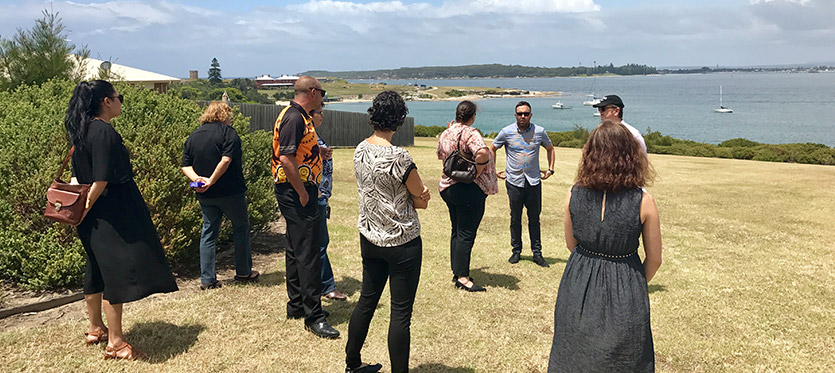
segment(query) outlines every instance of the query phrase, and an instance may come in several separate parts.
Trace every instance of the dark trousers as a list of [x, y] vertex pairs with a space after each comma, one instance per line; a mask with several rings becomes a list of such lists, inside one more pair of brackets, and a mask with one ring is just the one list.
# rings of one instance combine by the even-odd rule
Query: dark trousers
[[361, 250], [363, 271], [361, 295], [351, 316], [348, 329], [348, 340], [346, 346], [346, 366], [352, 368], [359, 367], [362, 363], [360, 351], [366, 339], [370, 323], [388, 278], [390, 277], [391, 311], [388, 335], [388, 346], [391, 364], [391, 372], [407, 372], [409, 364], [410, 342], [410, 327], [412, 311], [419, 279], [422, 259], [422, 242], [420, 236], [402, 245], [391, 247], [379, 247], [368, 241], [364, 236], [360, 235]]
[[487, 195], [474, 183], [456, 183], [440, 193], [448, 208], [451, 222], [450, 255], [451, 267], [454, 275], [458, 277], [469, 277], [471, 254], [478, 228], [485, 212], [485, 202]]
[[287, 304], [287, 311], [288, 315], [305, 313], [305, 323], [309, 325], [325, 320], [321, 305], [321, 272], [322, 268], [319, 244], [320, 225], [317, 200], [317, 187], [313, 184], [306, 184], [305, 188], [310, 198], [306, 206], [301, 205], [298, 194], [289, 183], [275, 184], [275, 193], [281, 213], [286, 222], [286, 234], [288, 245], [285, 251], [286, 267], [286, 284], [289, 300]]
[[530, 185], [526, 179], [524, 187], [517, 187], [506, 181], [506, 187], [509, 199], [510, 209], [510, 221], [511, 245], [513, 253], [521, 253], [522, 249], [521, 230], [522, 210], [523, 206], [527, 211], [529, 233], [531, 244], [531, 249], [534, 255], [541, 255], [542, 251], [541, 243], [540, 224], [541, 202], [541, 183], [534, 186]]

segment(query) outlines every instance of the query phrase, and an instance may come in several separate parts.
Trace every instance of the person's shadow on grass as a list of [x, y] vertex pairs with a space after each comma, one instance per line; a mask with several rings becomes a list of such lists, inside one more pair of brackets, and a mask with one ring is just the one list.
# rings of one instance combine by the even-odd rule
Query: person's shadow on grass
[[666, 291], [666, 287], [664, 285], [656, 284], [652, 284], [648, 285], [648, 293], [662, 292]]
[[481, 286], [490, 287], [502, 287], [511, 290], [518, 290], [519, 288], [518, 284], [519, 280], [517, 277], [510, 275], [498, 273], [489, 273], [482, 270], [486, 267], [474, 269], [470, 270], [471, 277], [474, 278], [474, 282]]
[[471, 368], [457, 367], [450, 367], [442, 364], [436, 363], [430, 363], [426, 364], [422, 364], [415, 368], [411, 370], [412, 372], [423, 373], [432, 373], [436, 372], [447, 373], [474, 373], [475, 369]]
[[146, 322], [135, 324], [125, 335], [126, 339], [134, 346], [146, 356], [143, 360], [153, 364], [163, 363], [175, 356], [182, 354], [189, 350], [196, 342], [199, 334], [206, 329], [206, 326], [201, 324], [191, 324], [181, 326], [166, 322]]

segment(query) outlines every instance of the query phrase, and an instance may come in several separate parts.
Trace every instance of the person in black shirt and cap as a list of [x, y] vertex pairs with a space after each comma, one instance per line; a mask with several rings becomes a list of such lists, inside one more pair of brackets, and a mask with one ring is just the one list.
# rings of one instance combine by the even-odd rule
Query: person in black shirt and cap
[[623, 121], [624, 104], [620, 97], [616, 95], [608, 95], [600, 102], [593, 105], [600, 113], [601, 123], [607, 120], [611, 120], [616, 123], [619, 123], [626, 127], [640, 145], [645, 155], [647, 154], [647, 148], [643, 137], [640, 131]]

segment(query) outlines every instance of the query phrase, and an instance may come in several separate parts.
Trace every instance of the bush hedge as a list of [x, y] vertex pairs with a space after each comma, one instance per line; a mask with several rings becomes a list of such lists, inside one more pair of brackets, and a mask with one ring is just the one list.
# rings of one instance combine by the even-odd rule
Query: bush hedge
[[[45, 204], [44, 194], [68, 149], [68, 144], [63, 126], [63, 116], [75, 83], [64, 81], [51, 81], [39, 86], [22, 86], [12, 91], [0, 92], [0, 175], [0, 260], [0, 278], [30, 289], [74, 287], [80, 285], [85, 258], [82, 247], [74, 229], [46, 220], [42, 215]], [[179, 166], [185, 139], [199, 124], [198, 119], [203, 109], [195, 102], [119, 83], [116, 88], [126, 97], [122, 113], [112, 123], [122, 136], [130, 153], [136, 181], [144, 197], [168, 257], [174, 266], [197, 264], [200, 229], [202, 224], [199, 206]], [[251, 223], [256, 230], [277, 217], [270, 174], [271, 135], [265, 131], [250, 132], [248, 119], [236, 113], [232, 124], [241, 135]], [[67, 170], [63, 176], [66, 181], [71, 174]], [[226, 228], [223, 237], [228, 237], [230, 231]]]

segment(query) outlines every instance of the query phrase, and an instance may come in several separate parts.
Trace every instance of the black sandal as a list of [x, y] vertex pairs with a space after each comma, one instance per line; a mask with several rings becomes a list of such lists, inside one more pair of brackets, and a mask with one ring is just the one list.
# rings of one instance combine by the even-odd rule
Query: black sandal
[[234, 278], [236, 281], [247, 282], [253, 281], [257, 279], [260, 275], [259, 271], [253, 270], [252, 270], [250, 274], [246, 276], [235, 275]]

